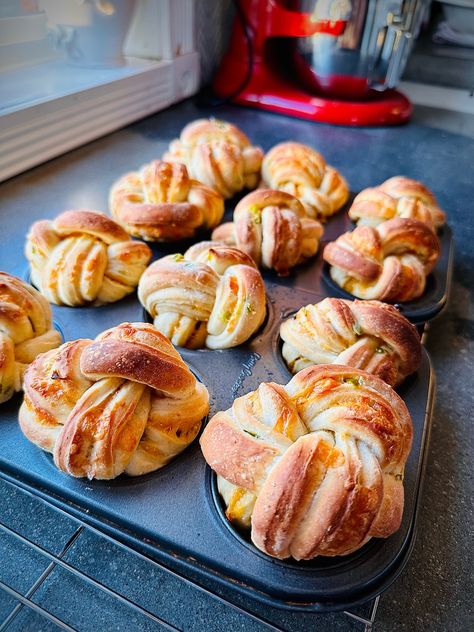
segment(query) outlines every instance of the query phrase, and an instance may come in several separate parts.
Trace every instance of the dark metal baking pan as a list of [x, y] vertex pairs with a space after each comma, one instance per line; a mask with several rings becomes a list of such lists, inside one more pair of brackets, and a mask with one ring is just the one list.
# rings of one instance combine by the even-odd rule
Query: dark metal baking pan
[[[223, 585], [274, 606], [310, 611], [324, 611], [344, 609], [367, 600], [387, 587], [401, 571], [413, 544], [419, 495], [421, 490], [433, 398], [433, 377], [428, 356], [425, 351], [421, 368], [399, 391], [409, 408], [414, 424], [414, 444], [406, 467], [404, 516], [400, 530], [387, 540], [373, 540], [357, 552], [347, 557], [323, 558], [304, 563], [274, 560], [262, 554], [226, 524], [213, 487], [213, 478], [202, 457], [197, 441], [161, 471], [136, 478], [122, 476], [112, 481], [89, 481], [70, 477], [56, 469], [50, 456], [26, 440], [18, 426], [17, 415], [21, 397], [17, 396], [2, 406], [0, 467], [78, 512], [81, 516], [121, 539], [134, 541], [160, 559], [168, 559], [205, 577], [211, 576]], [[183, 356], [197, 376], [208, 386], [211, 397], [211, 414], [230, 406], [234, 398], [256, 388], [263, 381], [287, 382], [290, 375], [280, 355], [278, 334], [280, 321], [303, 305], [320, 300], [324, 296], [274, 283], [267, 283], [269, 316], [262, 330], [243, 347], [226, 351], [181, 350]], [[76, 309], [54, 306], [54, 316], [67, 338], [94, 337], [100, 331], [125, 320], [141, 320], [144, 312], [133, 295], [125, 300], [107, 307]]]
[[[400, 573], [413, 545], [419, 496], [421, 492], [434, 393], [434, 382], [428, 355], [424, 353], [421, 369], [399, 390], [410, 410], [414, 425], [414, 444], [406, 469], [405, 485], [406, 501], [401, 529], [388, 540], [373, 540], [357, 552], [347, 557], [323, 558], [304, 563], [274, 560], [261, 553], [226, 522], [215, 488], [214, 477], [204, 461], [197, 441], [162, 470], [137, 478], [120, 477], [110, 482], [74, 479], [56, 469], [50, 456], [23, 438], [17, 420], [21, 395], [0, 406], [1, 444], [0, 467], [43, 495], [117, 538], [128, 542], [159, 559], [177, 564], [194, 576], [211, 577], [227, 587], [274, 606], [307, 611], [326, 611], [344, 609], [366, 601], [383, 591]], [[334, 294], [321, 279], [322, 261], [320, 257], [296, 269], [286, 278], [278, 277], [270, 271], [264, 272], [267, 287], [269, 315], [261, 330], [246, 344], [236, 349], [221, 351], [180, 351], [195, 373], [208, 387], [211, 398], [211, 415], [230, 406], [234, 398], [256, 388], [263, 381], [287, 382], [291, 377], [282, 358], [278, 332], [280, 321], [304, 305]], [[134, 294], [121, 301], [101, 307], [73, 308], [53, 306], [54, 320], [66, 340], [83, 337], [93, 338], [100, 332], [121, 322], [144, 320], [143, 310]], [[22, 214], [2, 252], [3, 268], [25, 279], [29, 278], [27, 264], [16, 244], [21, 243], [31, 222], [37, 219], [33, 208], [31, 214]], [[350, 228], [350, 220], [342, 210], [325, 225], [325, 238], [331, 240]], [[154, 258], [185, 250], [191, 243], [152, 244]], [[235, 200], [227, 205], [226, 219], [230, 220]]]

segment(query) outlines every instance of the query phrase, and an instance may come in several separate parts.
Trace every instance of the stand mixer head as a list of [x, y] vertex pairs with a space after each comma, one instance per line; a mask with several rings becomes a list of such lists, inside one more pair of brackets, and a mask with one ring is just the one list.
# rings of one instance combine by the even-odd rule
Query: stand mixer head
[[400, 77], [429, 0], [237, 0], [239, 9], [234, 25], [229, 49], [215, 78], [213, 86], [219, 96], [232, 95], [235, 102], [320, 121], [343, 124], [365, 125], [402, 123], [409, 118], [412, 108], [406, 97], [393, 89]]

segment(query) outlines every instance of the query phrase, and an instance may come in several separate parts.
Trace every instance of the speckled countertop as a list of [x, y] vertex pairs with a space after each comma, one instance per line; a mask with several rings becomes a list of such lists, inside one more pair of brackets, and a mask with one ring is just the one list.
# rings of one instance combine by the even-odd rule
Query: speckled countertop
[[[255, 142], [267, 149], [275, 142], [289, 138], [312, 144], [347, 177], [354, 192], [401, 172], [425, 182], [436, 194], [456, 237], [456, 254], [450, 306], [430, 326], [427, 345], [437, 374], [438, 388], [429, 455], [414, 551], [401, 577], [381, 596], [375, 630], [467, 630], [473, 627], [472, 603], [473, 569], [469, 558], [472, 551], [474, 434], [471, 421], [474, 323], [473, 297], [474, 275], [474, 250], [473, 181], [474, 139], [423, 125], [423, 112], [418, 113], [413, 123], [400, 128], [354, 129], [329, 127], [230, 106], [215, 111], [197, 110], [190, 101], [144, 120], [28, 172], [0, 185], [1, 241], [6, 239], [14, 222], [21, 222], [22, 210], [34, 204], [37, 217], [52, 217], [65, 208], [86, 207], [107, 210], [107, 191], [115, 177], [158, 156], [187, 121], [209, 113], [239, 124]], [[78, 630], [165, 630], [159, 616], [180, 630], [265, 630], [266, 626], [165, 574], [152, 563], [122, 549], [100, 535], [77, 527], [72, 519], [43, 504], [40, 500], [0, 480], [0, 521], [49, 552], [64, 555], [64, 559], [159, 617], [153, 622], [112, 595], [103, 594], [61, 567], [48, 567], [50, 558], [28, 547], [0, 528], [0, 581], [31, 599]], [[233, 597], [235, 602], [285, 630], [360, 630], [362, 626], [342, 614], [322, 615], [294, 614], [261, 606], [246, 599]], [[0, 587], [0, 630], [34, 632], [58, 629], [56, 624], [23, 605]], [[0, 249], [0, 269], [11, 271], [11, 265]]]

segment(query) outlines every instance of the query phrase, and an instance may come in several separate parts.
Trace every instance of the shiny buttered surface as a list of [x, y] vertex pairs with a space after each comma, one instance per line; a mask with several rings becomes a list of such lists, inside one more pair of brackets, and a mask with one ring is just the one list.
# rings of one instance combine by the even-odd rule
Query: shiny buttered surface
[[396, 218], [382, 223], [376, 228], [369, 226], [359, 226], [352, 231], [345, 233], [324, 247], [323, 257], [331, 266], [330, 273], [333, 280], [343, 289], [359, 298], [368, 299], [377, 299], [390, 302], [409, 301], [422, 295], [425, 289], [426, 277], [431, 271], [439, 258], [440, 250], [439, 242], [433, 230], [426, 224], [417, 220], [402, 218]]
[[293, 316], [282, 323], [280, 329], [280, 335], [283, 341], [282, 354], [291, 372], [295, 373], [311, 365], [328, 364], [345, 365], [366, 371], [379, 377], [392, 386], [398, 385], [409, 375], [417, 370], [421, 361], [421, 343], [417, 330], [395, 307], [376, 301], [345, 300], [334, 298], [327, 298], [320, 302], [303, 307]]
[[39, 354], [57, 347], [61, 344], [61, 335], [53, 326], [51, 308], [47, 301], [37, 290], [27, 283], [16, 277], [4, 272], [0, 272], [0, 403], [7, 401], [22, 388], [23, 375], [27, 367]]
[[173, 241], [192, 237], [199, 229], [211, 229], [218, 225], [224, 213], [224, 201], [221, 195], [208, 186], [190, 178], [185, 165], [157, 160], [142, 167], [140, 171], [128, 173], [120, 178], [113, 186], [110, 192], [109, 203], [112, 216], [132, 235], [151, 241]]
[[56, 466], [64, 472], [76, 477], [112, 479], [123, 473], [135, 476], [160, 469], [194, 440], [209, 409], [207, 388], [198, 382], [178, 353], [167, 339], [151, 325], [140, 323], [124, 323], [100, 334], [95, 340], [83, 339], [67, 342], [56, 349], [40, 355], [26, 371], [24, 381], [24, 399], [19, 415], [21, 429], [28, 439], [53, 455]]
[[142, 276], [137, 293], [142, 304], [154, 320], [154, 326], [175, 344], [183, 347], [196, 348], [206, 346], [212, 349], [222, 349], [240, 345], [256, 332], [265, 318], [266, 306], [264, 282], [253, 260], [242, 251], [217, 242], [201, 242], [188, 249], [184, 254], [171, 255], [153, 262]]
[[317, 556], [345, 555], [357, 550], [372, 537], [388, 537], [400, 527], [404, 502], [403, 475], [412, 440], [412, 423], [405, 404], [390, 386], [375, 376], [359, 370], [337, 365], [324, 365], [300, 371], [285, 387], [270, 382], [261, 384], [257, 390], [235, 400], [231, 409], [216, 414], [205, 428], [200, 441], [205, 459], [219, 477], [219, 486], [225, 502], [229, 519], [251, 527], [251, 540], [261, 551], [278, 558], [312, 559]]
[[233, 222], [223, 224], [214, 230], [212, 235], [213, 239], [224, 242], [230, 245], [235, 245], [246, 253], [260, 266], [273, 269], [282, 275], [288, 274], [290, 269], [316, 254], [323, 231], [322, 225], [316, 220], [307, 217], [303, 206], [297, 198], [283, 191], [260, 189], [249, 194], [240, 200], [234, 211]]
[[296, 197], [303, 205], [308, 216], [323, 220], [336, 212], [347, 202], [349, 195], [349, 188], [347, 182], [337, 170], [327, 165], [325, 160], [317, 151], [303, 144], [294, 142], [284, 142], [275, 146], [266, 154], [262, 163], [262, 182], [265, 187], [286, 192]]
[[394, 176], [376, 187], [364, 189], [355, 198], [349, 211], [349, 217], [359, 225], [376, 226], [383, 222], [397, 217], [413, 219], [421, 221], [436, 229], [443, 225], [445, 221], [445, 214], [438, 206], [435, 196], [429, 189], [420, 182], [403, 176]]
[[260, 180], [260, 171], [263, 155], [261, 148], [253, 146], [245, 134], [237, 127], [230, 123], [211, 118], [197, 120], [190, 123], [182, 130], [180, 138], [171, 142], [168, 152], [162, 157], [165, 161], [185, 164], [191, 177], [213, 188], [225, 198], [229, 198], [245, 188], [254, 189]]
[[133, 241], [121, 226], [104, 214], [86, 210], [72, 210], [61, 213], [54, 221], [44, 220], [35, 222], [31, 227], [27, 237], [25, 253], [31, 268], [31, 280], [49, 302], [60, 305], [77, 306], [108, 303], [118, 301], [135, 290], [141, 275], [151, 257], [151, 251], [147, 245], [138, 241]]

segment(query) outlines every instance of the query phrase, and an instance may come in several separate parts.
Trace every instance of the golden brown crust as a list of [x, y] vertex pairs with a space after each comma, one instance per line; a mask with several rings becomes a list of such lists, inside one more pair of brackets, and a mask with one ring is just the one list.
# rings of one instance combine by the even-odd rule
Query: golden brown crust
[[97, 237], [108, 245], [114, 243], [128, 240], [129, 236], [119, 225], [110, 218], [104, 214], [89, 210], [69, 210], [60, 214], [53, 222], [53, 227], [58, 235], [67, 236], [78, 232], [91, 235]]
[[394, 176], [377, 187], [364, 189], [356, 196], [349, 211], [349, 216], [360, 225], [376, 226], [383, 222], [397, 217], [413, 219], [421, 221], [436, 229], [445, 223], [445, 214], [438, 206], [435, 198], [432, 192], [420, 182], [401, 176]]
[[433, 230], [426, 224], [417, 220], [402, 218], [396, 218], [382, 223], [376, 228], [363, 225], [338, 237], [336, 241], [327, 244], [322, 256], [331, 266], [331, 276], [335, 282], [347, 291], [360, 298], [367, 299], [376, 299], [391, 302], [409, 301], [420, 296], [424, 292], [427, 276], [431, 271], [439, 258], [440, 250], [439, 242]]
[[202, 241], [190, 247], [185, 253], [186, 259], [206, 263], [215, 270], [218, 274], [222, 274], [230, 265], [247, 265], [254, 268], [257, 267], [255, 262], [251, 257], [241, 250], [227, 245], [223, 242], [215, 241]]
[[117, 301], [133, 291], [151, 256], [151, 251], [144, 242], [131, 241], [127, 233], [112, 219], [98, 212], [78, 210], [64, 212], [53, 221], [43, 220], [34, 223], [30, 228], [25, 247], [25, 254], [30, 264], [32, 281], [49, 302], [61, 305], [77, 306], [89, 304], [99, 304]]
[[11, 398], [15, 392], [21, 390], [21, 383], [25, 369], [39, 354], [61, 345], [61, 335], [53, 326], [50, 306], [37, 290], [19, 278], [4, 272], [0, 272], [0, 403], [4, 402]]
[[208, 119], [198, 119], [186, 125], [183, 129], [180, 135], [180, 141], [186, 145], [193, 146], [206, 142], [210, 142], [218, 140], [225, 140], [242, 148], [249, 146], [250, 142], [249, 138], [236, 126], [228, 122], [214, 118]]
[[343, 364], [367, 371], [379, 377], [392, 386], [398, 385], [409, 375], [418, 369], [421, 361], [421, 342], [416, 328], [392, 306], [376, 301], [350, 301], [333, 298], [327, 298], [319, 303], [301, 308], [294, 316], [283, 322], [280, 328], [280, 336], [284, 342], [282, 353], [290, 369], [294, 373], [313, 364]]
[[383, 245], [383, 252], [385, 257], [392, 255], [398, 255], [401, 251], [415, 254], [422, 264], [426, 274], [430, 273], [439, 258], [440, 247], [439, 242], [433, 231], [424, 224], [416, 220], [408, 219], [397, 219], [383, 223], [378, 229]]
[[150, 392], [142, 384], [122, 382], [118, 379], [101, 379], [91, 386], [81, 397], [70, 413], [55, 444], [53, 454], [56, 467], [73, 476], [103, 479], [112, 479], [124, 471], [131, 456], [136, 449], [144, 431], [149, 411]]
[[163, 159], [167, 161], [185, 164], [192, 177], [215, 189], [225, 198], [229, 198], [244, 188], [255, 188], [258, 183], [263, 153], [259, 147], [252, 146], [246, 135], [239, 129], [230, 123], [211, 118], [212, 119], [200, 119], [189, 124], [182, 130], [180, 138], [173, 141]]
[[224, 210], [224, 203], [222, 198], [215, 190], [189, 177], [186, 167], [182, 164], [156, 160], [144, 166], [139, 172], [132, 172], [124, 175], [113, 185], [109, 198], [111, 212], [115, 219], [126, 228], [129, 233], [149, 241], [173, 241], [191, 237], [200, 229], [214, 228], [221, 220]]
[[82, 353], [80, 363], [82, 373], [87, 379], [96, 380], [106, 376], [117, 377], [144, 384], [161, 392], [170, 397], [188, 397], [195, 388], [195, 379], [182, 359], [170, 344], [168, 339], [152, 326], [147, 324], [134, 324], [124, 323], [101, 334]]
[[26, 371], [24, 378], [24, 400], [19, 412], [19, 420], [22, 431], [28, 439], [43, 449], [52, 452], [57, 438], [70, 411], [85, 391], [92, 383], [81, 374], [79, 366], [80, 358], [84, 350], [93, 341], [86, 339], [81, 339], [64, 343], [58, 348], [39, 355]]
[[[235, 485], [242, 486], [251, 491], [257, 491], [260, 483], [264, 477], [265, 471], [279, 451], [274, 447], [267, 445], [260, 445], [252, 439], [251, 435], [242, 433], [240, 429], [233, 424], [232, 418], [225, 411], [218, 413], [210, 420], [206, 429], [206, 435], [202, 437], [200, 442], [204, 457], [212, 469], [216, 471], [224, 478]], [[220, 450], [222, 446], [228, 447], [225, 451]], [[252, 468], [248, 467], [249, 462], [252, 463]]]
[[291, 542], [296, 536], [297, 528], [307, 511], [315, 490], [321, 483], [326, 472], [327, 455], [331, 453], [333, 447], [318, 435], [311, 434], [300, 438], [288, 448], [283, 459], [273, 467], [261, 488], [252, 515], [252, 539], [257, 546], [271, 555], [278, 557], [290, 557]]
[[180, 234], [179, 226], [183, 233], [189, 231], [191, 235], [196, 228], [200, 226], [202, 218], [198, 208], [188, 203], [162, 203], [158, 205], [146, 204], [134, 204], [125, 202], [120, 208], [120, 213], [115, 214], [117, 220], [122, 222], [131, 228], [130, 233], [145, 238], [157, 235], [159, 230], [161, 239], [165, 239], [168, 234], [175, 240], [181, 239], [188, 235]]
[[[403, 469], [411, 447], [412, 425], [406, 406], [394, 391], [380, 379], [366, 372], [344, 366], [323, 365], [302, 370], [284, 387], [264, 383], [256, 391], [236, 400], [230, 410], [216, 414], [203, 432], [200, 442], [206, 462], [229, 483], [222, 487], [230, 504], [245, 497], [244, 511], [251, 514], [251, 537], [256, 546], [271, 556], [282, 558], [311, 559], [319, 555], [345, 555], [359, 548], [373, 536], [386, 537], [398, 529], [403, 511]], [[228, 516], [232, 516], [234, 509], [229, 506]]]
[[[314, 414], [313, 404], [321, 397], [326, 405], [330, 401], [347, 406], [344, 420], [335, 420], [335, 426], [352, 432], [357, 439], [367, 441], [372, 447], [382, 466], [394, 467], [405, 461], [410, 450], [412, 438], [412, 428], [409, 413], [403, 401], [391, 387], [377, 377], [366, 372], [344, 366], [332, 365], [311, 366], [294, 376], [286, 388], [292, 398], [297, 400], [299, 412], [304, 422], [308, 425], [307, 417]], [[312, 420], [311, 427], [315, 429], [327, 429], [327, 420], [320, 426]]]
[[298, 199], [282, 191], [259, 189], [242, 198], [235, 208], [233, 228], [228, 224], [218, 227], [212, 234], [213, 239], [235, 244], [255, 261], [260, 266], [274, 269], [283, 276], [293, 267], [306, 259], [315, 255], [319, 245], [319, 240], [323, 232], [322, 226], [318, 221], [305, 217], [305, 211]]
[[271, 189], [258, 189], [244, 197], [237, 205], [235, 210], [248, 209], [255, 206], [255, 214], [264, 208], [269, 206], [273, 206], [286, 208], [291, 211], [300, 218], [305, 217], [305, 213], [304, 208], [299, 200], [294, 196], [282, 191]]
[[421, 182], [402, 176], [395, 176], [390, 178], [380, 185], [380, 189], [394, 198], [398, 200], [407, 200], [412, 201], [415, 205], [418, 203], [422, 204], [430, 210], [432, 224], [437, 228], [445, 223], [445, 213], [439, 208], [435, 197], [432, 191]]
[[139, 300], [154, 320], [155, 326], [176, 345], [197, 348], [204, 345], [216, 349], [234, 347], [246, 341], [261, 325], [266, 314], [265, 291], [263, 280], [252, 259], [242, 251], [217, 242], [202, 242], [193, 246], [183, 255], [171, 255], [155, 261], [143, 274], [138, 290]]
[[111, 479], [124, 472], [135, 476], [162, 467], [194, 439], [209, 408], [207, 388], [199, 384], [170, 342], [150, 325], [142, 323], [124, 323], [99, 335], [95, 341], [81, 340], [65, 343], [59, 348], [39, 356], [25, 374], [25, 396], [19, 415], [21, 429], [30, 441], [53, 453], [56, 465], [66, 473], [80, 477]]
[[233, 222], [225, 222], [213, 230], [212, 235], [212, 241], [222, 243], [226, 245], [232, 246], [236, 246], [236, 241], [235, 237], [234, 224]]
[[265, 187], [284, 191], [296, 197], [303, 205], [308, 216], [315, 219], [323, 220], [338, 211], [346, 202], [349, 196], [349, 189], [346, 181], [337, 170], [327, 165], [323, 157], [317, 151], [303, 144], [294, 142], [284, 142], [275, 146], [265, 155], [262, 165], [262, 180]]

